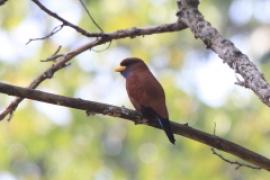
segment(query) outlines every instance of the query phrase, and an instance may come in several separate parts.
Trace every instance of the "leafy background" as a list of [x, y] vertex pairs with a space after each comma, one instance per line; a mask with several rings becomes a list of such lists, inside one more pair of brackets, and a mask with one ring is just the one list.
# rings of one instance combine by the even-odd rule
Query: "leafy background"
[[[177, 144], [173, 147], [162, 132], [145, 126], [136, 126], [123, 120], [98, 115], [87, 117], [84, 112], [25, 100], [15, 113], [11, 122], [2, 121], [0, 125], [0, 180], [23, 179], [93, 179], [100, 180], [107, 179], [207, 179], [264, 180], [270, 178], [270, 174], [263, 170], [259, 171], [243, 168], [238, 170], [211, 154], [210, 148], [188, 139], [177, 137]], [[145, 59], [164, 87], [167, 97], [167, 104], [171, 119], [180, 123], [188, 122], [190, 126], [212, 133], [216, 123], [216, 134], [270, 157], [269, 146], [270, 133], [269, 110], [251, 91], [235, 85], [237, 75], [213, 53], [205, 48], [201, 41], [195, 39], [189, 29], [179, 32], [113, 41], [109, 48], [104, 44], [80, 55], [73, 60], [71, 66], [59, 72], [50, 80], [43, 83], [39, 89], [68, 96], [81, 98], [130, 107], [132, 107], [127, 97], [123, 78], [112, 70], [124, 57], [137, 56]], [[63, 46], [62, 52], [69, 51], [91, 40], [84, 37], [66, 27], [59, 33], [46, 41], [37, 41], [25, 45], [29, 38], [40, 37], [46, 34], [60, 23], [48, 16], [30, 1], [22, 0], [8, 2], [0, 8], [0, 73], [2, 81], [22, 86], [26, 86], [39, 74], [51, 64], [39, 62], [52, 54], [59, 44]], [[229, 0], [225, 1], [213, 0], [203, 0], [199, 6], [206, 19], [226, 37], [230, 39], [259, 66], [266, 78], [270, 78], [269, 64], [270, 36], [270, 0]], [[125, 28], [155, 25], [176, 21], [176, 13], [177, 9], [175, 1], [161, 0], [87, 0], [86, 2], [92, 14], [101, 27], [107, 32]], [[73, 0], [59, 1], [48, 0], [42, 2], [48, 7], [70, 21], [83, 27], [91, 32], [98, 31], [89, 19], [78, 1]], [[0, 108], [3, 109], [13, 98], [1, 94]], [[236, 159], [234, 157], [224, 154], [227, 158]]]

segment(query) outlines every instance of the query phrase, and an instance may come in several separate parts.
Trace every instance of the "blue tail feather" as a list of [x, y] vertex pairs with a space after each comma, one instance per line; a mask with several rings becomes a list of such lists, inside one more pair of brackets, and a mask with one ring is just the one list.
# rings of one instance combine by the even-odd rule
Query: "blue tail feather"
[[168, 138], [172, 144], [175, 144], [175, 139], [173, 134], [172, 131], [170, 123], [168, 119], [158, 118], [158, 121], [160, 125], [165, 132]]
[[150, 120], [152, 119], [158, 121], [158, 122], [163, 130], [164, 130], [168, 138], [172, 144], [175, 144], [175, 140], [171, 127], [169, 120], [165, 118], [161, 118], [152, 108], [147, 107], [143, 107], [142, 112], [142, 113], [146, 118]]

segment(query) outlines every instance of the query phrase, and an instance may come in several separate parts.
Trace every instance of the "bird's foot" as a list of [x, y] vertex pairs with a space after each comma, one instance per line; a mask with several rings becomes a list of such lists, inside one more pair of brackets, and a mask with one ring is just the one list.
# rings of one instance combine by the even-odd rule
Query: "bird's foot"
[[134, 121], [135, 126], [136, 125], [141, 124], [147, 124], [148, 122], [148, 120], [144, 118], [141, 118]]

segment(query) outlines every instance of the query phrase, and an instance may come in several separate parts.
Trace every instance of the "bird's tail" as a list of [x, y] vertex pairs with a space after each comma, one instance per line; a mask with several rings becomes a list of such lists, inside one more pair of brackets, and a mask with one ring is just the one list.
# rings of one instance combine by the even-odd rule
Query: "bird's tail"
[[159, 123], [161, 127], [162, 127], [171, 143], [174, 144], [175, 144], [175, 140], [171, 127], [170, 123], [168, 119], [160, 118], [158, 118]]
[[175, 140], [171, 127], [170, 122], [167, 118], [163, 118], [158, 115], [152, 108], [147, 107], [143, 107], [142, 110], [142, 114], [148, 119], [153, 119], [159, 123], [161, 127], [165, 132], [168, 138], [172, 144], [175, 144]]

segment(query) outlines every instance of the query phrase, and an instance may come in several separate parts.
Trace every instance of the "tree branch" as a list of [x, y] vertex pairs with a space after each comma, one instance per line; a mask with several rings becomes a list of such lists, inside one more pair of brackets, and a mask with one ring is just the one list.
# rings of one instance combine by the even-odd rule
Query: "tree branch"
[[[114, 117], [118, 117], [135, 122], [135, 123], [140, 122], [141, 114], [135, 111], [124, 108], [92, 101], [82, 100], [82, 99], [66, 97], [44, 92], [37, 90], [29, 89], [16, 86], [10, 85], [4, 83], [0, 83], [0, 92], [10, 95], [15, 96], [22, 98], [26, 98], [34, 100], [67, 107], [76, 109], [85, 110], [90, 113], [107, 115]], [[173, 122], [171, 122], [172, 128], [174, 133], [199, 142], [220, 150], [229, 153], [238, 157], [263, 169], [270, 171], [270, 160], [263, 156], [239, 145], [219, 137], [215, 135], [212, 135], [185, 125]], [[160, 129], [159, 123], [150, 121], [146, 125], [154, 127]]]
[[[107, 33], [107, 36], [103, 36], [76, 49], [67, 53], [59, 58], [63, 58], [57, 62], [38, 76], [37, 78], [32, 81], [28, 88], [35, 89], [41, 83], [47, 79], [49, 79], [53, 77], [54, 73], [61, 69], [62, 69], [68, 65], [66, 64], [70, 61], [76, 56], [96, 46], [109, 42], [113, 40], [125, 38], [129, 37], [133, 38], [138, 36], [142, 36], [160, 33], [162, 33], [178, 31], [182, 30], [186, 28], [186, 25], [182, 23], [173, 23], [169, 24], [165, 24], [163, 25], [144, 28], [134, 28], [119, 30], [111, 33]], [[24, 98], [15, 98], [0, 114], [0, 120], [3, 120], [8, 114], [9, 116], [8, 120], [12, 119], [11, 118], [13, 113], [19, 104], [23, 99]]]
[[177, 13], [180, 22], [184, 23], [190, 28], [193, 33], [195, 37], [201, 39], [207, 47], [214, 51], [223, 61], [225, 63], [229, 65], [234, 71], [242, 76], [244, 80], [243, 82], [240, 81], [236, 83], [252, 90], [261, 100], [264, 103], [268, 106], [270, 106], [270, 88], [269, 84], [265, 79], [253, 62], [250, 61], [248, 57], [239, 50], [231, 41], [226, 39], [208, 22], [204, 18], [202, 14], [198, 11], [197, 7], [199, 4], [199, 0], [177, 0], [178, 4], [179, 12]]

